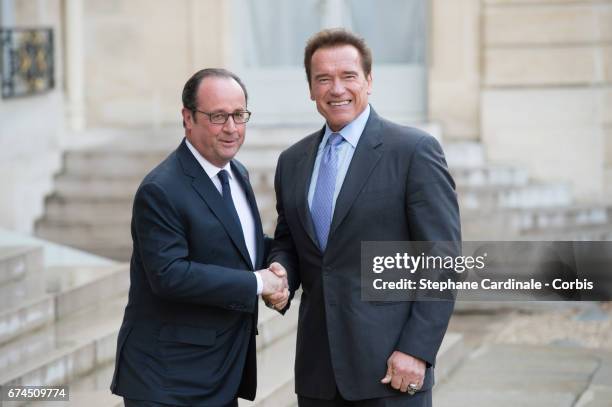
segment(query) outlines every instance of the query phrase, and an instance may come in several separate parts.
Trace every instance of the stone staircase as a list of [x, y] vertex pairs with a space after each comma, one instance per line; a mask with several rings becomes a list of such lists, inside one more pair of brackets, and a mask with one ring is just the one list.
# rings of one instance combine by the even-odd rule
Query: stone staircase
[[[0, 386], [21, 385], [70, 385], [73, 403], [102, 389], [94, 386], [78, 384], [98, 368], [113, 361], [116, 338], [129, 284], [129, 274], [126, 266], [113, 262], [79, 265], [55, 265], [46, 263], [44, 249], [39, 246], [0, 246], [0, 266], [1, 274], [0, 287], [2, 302], [0, 309]], [[112, 396], [106, 391], [106, 396], [92, 406], [112, 405]], [[21, 404], [5, 402], [7, 406]]]
[[[46, 402], [50, 406], [68, 405], [97, 407], [122, 405], [122, 399], [110, 394], [109, 387], [112, 375], [117, 336], [126, 303], [129, 284], [129, 268], [128, 264], [114, 263], [108, 265], [66, 266], [45, 265], [43, 261], [43, 248], [33, 246], [0, 246], [0, 290], [1, 294], [0, 321], [0, 386], [21, 385], [68, 385], [70, 389], [70, 403]], [[245, 405], [262, 406], [276, 406], [291, 405], [295, 400], [293, 393], [293, 364], [299, 297], [284, 317], [261, 304], [257, 347], [259, 358], [259, 385], [257, 402]], [[22, 404], [6, 402], [7, 406]], [[35, 405], [46, 405], [43, 401]]]
[[[143, 176], [179, 144], [181, 129], [166, 129], [152, 138], [140, 130], [126, 134], [105, 145], [65, 152], [63, 171], [55, 176], [55, 192], [46, 198], [44, 216], [37, 221], [35, 228], [37, 236], [111, 258], [128, 261], [131, 251], [130, 221], [133, 196]], [[464, 236], [465, 240], [605, 240], [612, 237], [612, 204], [575, 205], [570, 189], [564, 184], [534, 182], [526, 171], [515, 167], [494, 165], [486, 162], [483, 149], [479, 143], [450, 143], [444, 146], [451, 171], [456, 181], [461, 206]], [[247, 133], [247, 139], [238, 157], [249, 169], [252, 184], [256, 194], [266, 233], [272, 234], [276, 218], [274, 205], [273, 178], [278, 155], [285, 148], [317, 128], [251, 126]]]
[[[47, 249], [36, 246], [0, 246], [0, 288], [2, 305], [0, 309], [0, 386], [23, 385], [68, 385], [70, 390], [70, 402], [35, 402], [36, 406], [62, 406], [117, 407], [123, 405], [121, 398], [112, 395], [108, 389], [112, 377], [117, 336], [126, 303], [129, 284], [129, 265], [113, 262], [79, 265], [51, 264], [44, 259]], [[255, 402], [240, 401], [240, 406], [267, 407], [287, 407], [295, 405], [293, 364], [295, 355], [295, 341], [299, 295], [293, 302], [290, 310], [283, 316], [260, 304], [259, 333], [257, 340], [258, 362], [258, 393]], [[437, 377], [445, 377], [463, 357], [463, 342], [461, 334], [448, 333], [439, 354]], [[20, 406], [24, 403], [4, 402], [4, 406]]]
[[561, 183], [535, 183], [526, 171], [515, 167], [487, 164], [481, 145], [473, 143], [446, 144], [445, 149], [450, 169], [455, 180], [460, 201], [464, 239], [469, 240], [606, 240], [612, 239], [612, 203], [576, 203], [568, 186]]

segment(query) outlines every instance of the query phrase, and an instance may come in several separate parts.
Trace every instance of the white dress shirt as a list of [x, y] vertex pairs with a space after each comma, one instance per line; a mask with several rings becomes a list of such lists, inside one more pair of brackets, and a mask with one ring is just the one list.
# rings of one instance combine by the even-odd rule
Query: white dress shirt
[[[222, 169], [227, 171], [233, 202], [239, 217], [242, 229], [244, 235], [244, 239], [252, 264], [256, 265], [256, 247], [255, 224], [254, 217], [251, 211], [246, 194], [232, 170], [230, 163], [228, 163], [222, 168], [217, 167], [204, 158], [186, 138], [186, 144], [189, 149], [211, 180], [220, 194], [222, 194], [222, 186], [218, 174]], [[255, 275], [257, 280], [257, 295], [261, 294], [263, 287], [263, 282], [261, 276], [256, 271]]]

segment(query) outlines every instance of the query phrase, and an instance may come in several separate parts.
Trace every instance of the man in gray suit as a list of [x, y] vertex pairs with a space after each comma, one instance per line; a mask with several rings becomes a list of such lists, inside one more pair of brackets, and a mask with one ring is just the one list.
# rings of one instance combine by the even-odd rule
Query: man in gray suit
[[269, 259], [286, 267], [292, 294], [301, 286], [303, 290], [300, 306], [295, 371], [299, 406], [430, 406], [435, 360], [453, 309], [453, 301], [395, 302], [367, 302], [361, 300], [360, 253], [362, 241], [461, 241], [459, 213], [455, 190], [441, 147], [433, 137], [417, 129], [401, 126], [381, 118], [369, 104], [368, 99], [372, 89], [371, 52], [362, 39], [343, 29], [319, 31], [306, 45], [304, 61], [311, 97], [326, 122], [322, 129], [308, 136], [282, 153], [279, 159], [275, 178], [278, 218], [274, 244]]

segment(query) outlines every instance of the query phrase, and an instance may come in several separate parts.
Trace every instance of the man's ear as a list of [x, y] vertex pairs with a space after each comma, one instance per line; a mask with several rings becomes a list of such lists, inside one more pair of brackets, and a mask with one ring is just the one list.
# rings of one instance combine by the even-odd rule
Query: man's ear
[[187, 129], [191, 129], [193, 126], [193, 115], [192, 111], [188, 109], [183, 107], [181, 111], [181, 112], [183, 119], [184, 127]]

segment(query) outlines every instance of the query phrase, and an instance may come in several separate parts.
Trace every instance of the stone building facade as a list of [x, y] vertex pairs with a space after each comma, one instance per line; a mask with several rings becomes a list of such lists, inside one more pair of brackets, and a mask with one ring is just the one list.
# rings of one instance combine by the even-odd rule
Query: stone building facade
[[[578, 201], [606, 201], [612, 194], [612, 0], [389, 0], [372, 2], [367, 7], [396, 7], [410, 3], [423, 18], [412, 15], [392, 15], [397, 33], [407, 30], [399, 21], [418, 26], [425, 49], [424, 57], [412, 65], [392, 63], [374, 67], [374, 104], [386, 115], [404, 122], [426, 122], [438, 127], [444, 142], [481, 142], [489, 162], [524, 166], [536, 180], [568, 182]], [[2, 0], [1, 17], [3, 27], [48, 26], [54, 29], [55, 87], [46, 93], [26, 97], [0, 100], [0, 173], [4, 196], [0, 203], [0, 226], [31, 233], [34, 220], [41, 215], [43, 198], [52, 188], [52, 176], [61, 166], [62, 152], [73, 146], [96, 142], [97, 129], [153, 129], [173, 126], [180, 132], [180, 92], [185, 79], [195, 70], [208, 66], [226, 66], [251, 79], [251, 96], [263, 124], [311, 126], [321, 123], [308, 99], [303, 73], [299, 65], [254, 66], [244, 62], [243, 48], [255, 48], [259, 42], [243, 30], [249, 20], [253, 28], [254, 3], [277, 13], [279, 35], [278, 42], [291, 27], [280, 23], [295, 17], [295, 3], [278, 0], [255, 1], [241, 0], [105, 0]], [[321, 25], [343, 23], [343, 12], [351, 12], [357, 22], [359, 2], [336, 0], [315, 0], [308, 2], [322, 17], [316, 22]], [[302, 41], [284, 46], [301, 51]]]

